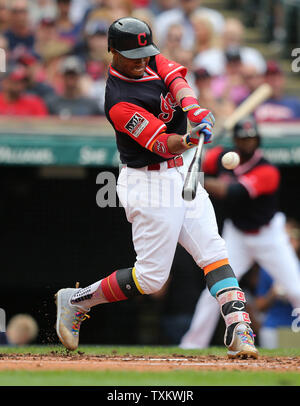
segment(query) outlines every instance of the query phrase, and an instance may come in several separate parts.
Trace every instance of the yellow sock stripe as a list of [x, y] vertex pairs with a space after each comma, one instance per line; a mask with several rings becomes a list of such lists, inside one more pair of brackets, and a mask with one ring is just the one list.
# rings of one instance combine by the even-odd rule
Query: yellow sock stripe
[[107, 280], [110, 291], [114, 298], [118, 301], [120, 300], [114, 293], [114, 292], [110, 284], [110, 280], [109, 279], [110, 275]]
[[135, 284], [137, 288], [141, 294], [145, 294], [144, 292], [140, 286], [136, 276], [136, 271], [134, 266], [132, 269], [132, 276]]

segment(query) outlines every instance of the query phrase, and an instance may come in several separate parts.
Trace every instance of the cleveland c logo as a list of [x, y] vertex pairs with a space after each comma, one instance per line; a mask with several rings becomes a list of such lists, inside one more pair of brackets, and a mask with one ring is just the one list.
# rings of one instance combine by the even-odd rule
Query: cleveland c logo
[[145, 32], [138, 34], [138, 42], [140, 46], [144, 46], [147, 45], [147, 41], [146, 34]]

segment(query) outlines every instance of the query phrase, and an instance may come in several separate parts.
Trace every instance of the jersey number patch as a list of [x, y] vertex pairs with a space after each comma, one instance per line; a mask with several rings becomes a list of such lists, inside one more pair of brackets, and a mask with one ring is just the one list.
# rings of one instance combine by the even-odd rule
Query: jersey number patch
[[130, 132], [133, 136], [137, 138], [148, 124], [149, 124], [149, 121], [139, 113], [137, 112], [136, 112], [125, 125], [126, 130]]

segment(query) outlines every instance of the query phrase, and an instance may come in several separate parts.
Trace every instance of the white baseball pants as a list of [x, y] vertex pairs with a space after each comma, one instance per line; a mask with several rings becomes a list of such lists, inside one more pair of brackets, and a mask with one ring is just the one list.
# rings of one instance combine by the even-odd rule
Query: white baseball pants
[[182, 168], [167, 168], [167, 162], [161, 163], [161, 169], [156, 171], [149, 171], [147, 167], [136, 169], [126, 167], [122, 169], [118, 179], [117, 190], [119, 198], [125, 210], [128, 221], [132, 224], [132, 234], [133, 242], [136, 253], [136, 261], [134, 265], [136, 270], [136, 277], [143, 292], [149, 294], [156, 292], [161, 289], [168, 278], [178, 242], [191, 254], [195, 261], [201, 268], [215, 262], [228, 257], [224, 241], [219, 235], [213, 206], [206, 191], [199, 185], [196, 197], [193, 202], [186, 202], [182, 199], [181, 194], [184, 181], [184, 173]]
[[[244, 233], [240, 231], [234, 226], [230, 220], [226, 220], [224, 224], [223, 237], [226, 243], [230, 263], [238, 280], [246, 273], [255, 262], [265, 269], [269, 273], [276, 283], [280, 284], [285, 290], [291, 303], [294, 308], [300, 308], [300, 282], [299, 261], [291, 245], [285, 229], [285, 217], [283, 213], [277, 213], [268, 225], [263, 227], [258, 234], [254, 235]], [[202, 293], [197, 303], [191, 324], [189, 329], [182, 338], [180, 345], [183, 348], [204, 348], [208, 346], [213, 334], [219, 318], [219, 308], [218, 304], [211, 296], [206, 288]]]

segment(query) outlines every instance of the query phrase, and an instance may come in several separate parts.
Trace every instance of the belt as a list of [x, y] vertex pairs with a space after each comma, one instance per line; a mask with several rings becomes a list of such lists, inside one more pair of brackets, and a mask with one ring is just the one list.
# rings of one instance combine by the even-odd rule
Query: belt
[[[168, 160], [167, 162], [167, 166], [168, 170], [170, 168], [179, 167], [183, 166], [183, 157], [180, 155], [177, 156]], [[155, 164], [152, 164], [148, 165], [147, 169], [151, 171], [152, 170], [160, 170], [161, 166], [160, 162]]]
[[264, 225], [257, 229], [248, 230], [246, 231], [242, 231], [246, 234], [255, 235], [259, 234], [262, 228], [263, 227], [268, 226], [270, 222], [269, 222], [265, 224]]
[[257, 235], [260, 231], [260, 229], [253, 229], [255, 230], [250, 230], [244, 231], [244, 234]]

